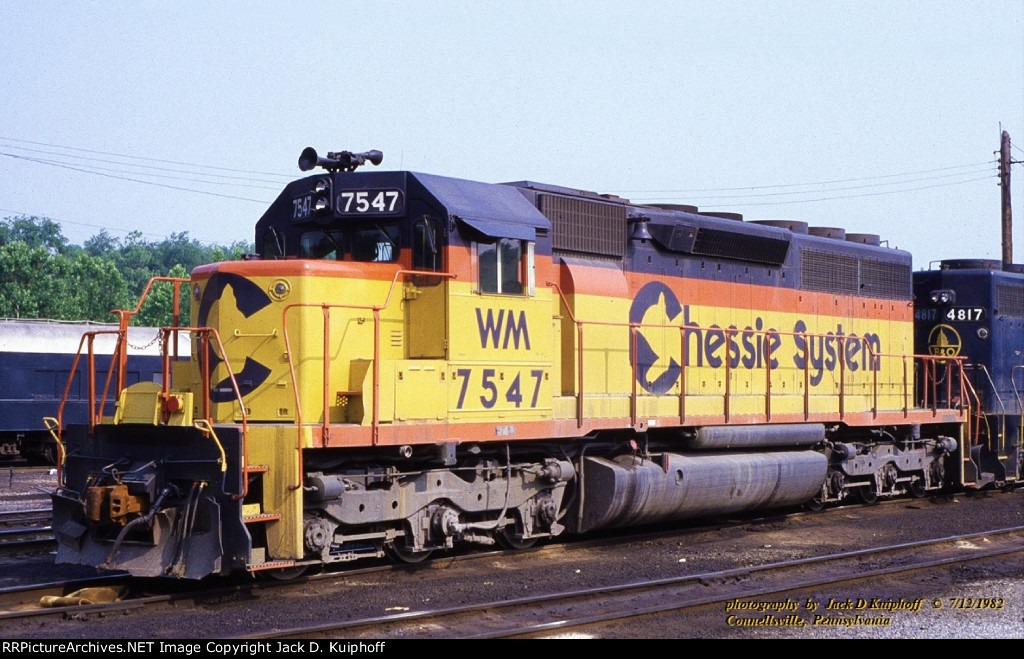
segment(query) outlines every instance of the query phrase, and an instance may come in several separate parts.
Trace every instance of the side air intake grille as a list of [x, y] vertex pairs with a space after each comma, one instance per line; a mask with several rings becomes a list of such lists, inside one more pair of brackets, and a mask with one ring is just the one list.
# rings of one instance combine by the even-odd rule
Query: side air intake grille
[[1016, 285], [1001, 284], [997, 284], [996, 288], [997, 300], [997, 309], [1000, 314], [1011, 316], [1024, 317], [1024, 288]]
[[618, 204], [609, 204], [568, 197], [540, 194], [539, 199], [539, 209], [552, 223], [552, 249], [621, 258], [625, 255], [627, 231], [626, 207]]
[[860, 262], [861, 293], [866, 296], [900, 300], [912, 298], [912, 273], [910, 264], [865, 259]]
[[842, 295], [857, 295], [887, 299], [906, 300], [911, 299], [912, 277], [910, 264], [857, 258], [853, 256], [814, 250], [803, 250], [801, 254], [803, 289]]

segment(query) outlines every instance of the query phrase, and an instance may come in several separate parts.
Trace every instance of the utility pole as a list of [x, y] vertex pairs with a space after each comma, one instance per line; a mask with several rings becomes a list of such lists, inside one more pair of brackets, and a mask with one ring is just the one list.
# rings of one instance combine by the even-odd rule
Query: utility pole
[[1013, 263], [1012, 248], [1012, 230], [1010, 172], [1011, 161], [1010, 148], [1010, 137], [1007, 131], [1002, 131], [999, 164], [1001, 195], [1002, 241], [1002, 262], [1003, 270], [1007, 270], [1009, 265]]

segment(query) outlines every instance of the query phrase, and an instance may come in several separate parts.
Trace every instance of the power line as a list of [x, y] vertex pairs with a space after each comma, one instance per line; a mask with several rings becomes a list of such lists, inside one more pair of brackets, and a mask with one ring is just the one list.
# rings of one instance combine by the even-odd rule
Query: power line
[[[154, 174], [146, 172], [135, 172], [93, 165], [85, 165], [75, 166], [48, 159], [21, 156], [0, 152], [0, 155], [42, 164], [64, 167], [74, 168], [78, 171], [89, 173], [111, 172], [129, 174], [157, 178], [186, 181], [210, 185], [225, 185], [224, 183], [217, 181], [212, 181], [182, 176], [174, 176], [167, 174]], [[243, 183], [231, 183], [227, 185], [277, 191], [281, 189], [279, 185], [273, 187]], [[203, 176], [223, 176], [221, 175], [211, 175], [199, 173]], [[179, 171], [177, 170], [165, 170], [169, 171]]]
[[[908, 179], [893, 183], [872, 183], [863, 185], [849, 186], [827, 190], [827, 192], [837, 192], [870, 188], [876, 188], [884, 186], [901, 185], [913, 183], [967, 175], [973, 172], [949, 174], [943, 176]], [[819, 191], [811, 190], [800, 190], [798, 191], [763, 193], [744, 195], [723, 195], [701, 196], [702, 199], [735, 199], [762, 198], [810, 194]], [[925, 188], [902, 188], [877, 194], [894, 194], [899, 192], [916, 190]], [[965, 181], [957, 181], [947, 184], [952, 185], [980, 180], [976, 178]], [[849, 198], [849, 196], [836, 196], [835, 199]], [[927, 187], [942, 187], [942, 183], [937, 185]]]
[[239, 173], [254, 174], [282, 177], [290, 180], [290, 176], [278, 173], [264, 172], [245, 170], [178, 161], [159, 159], [87, 149], [19, 139], [0, 136], [0, 140], [67, 150], [139, 160], [179, 165]]
[[[722, 200], [752, 200], [838, 192], [905, 185], [911, 183], [965, 176], [994, 167], [995, 160], [990, 161], [867, 177], [836, 179], [806, 183], [790, 183], [755, 186], [661, 190], [621, 190], [620, 195], [641, 195], [648, 202], [687, 200], [692, 203], [713, 202], [739, 207], [815, 203], [844, 199], [895, 194], [966, 184], [984, 180], [988, 177], [930, 185], [854, 194], [830, 194], [813, 198], [775, 201], [751, 201], [744, 203]], [[269, 205], [270, 201], [175, 185], [137, 178], [144, 177], [184, 181], [201, 184], [274, 190], [280, 190], [280, 186], [270, 187], [230, 181], [252, 181], [251, 176], [238, 176], [242, 174], [278, 177], [289, 182], [291, 175], [237, 169], [171, 160], [144, 157], [0, 136], [0, 140], [69, 151], [141, 161], [140, 164], [63, 153], [12, 145], [7, 146], [20, 151], [129, 167], [223, 179], [228, 181], [214, 181], [163, 174], [125, 170], [75, 162], [71, 163], [1, 151], [0, 156], [121, 180], [187, 192]], [[156, 163], [198, 169], [181, 169], [145, 164]], [[121, 230], [90, 224], [66, 222], [103, 229]], [[795, 189], [839, 185], [825, 190]], [[707, 195], [715, 192], [738, 192], [744, 194], [722, 195]], [[277, 183], [267, 179], [254, 179], [258, 183]], [[233, 174], [210, 173], [202, 169]]]
[[[811, 199], [804, 199], [784, 201], [755, 202], [745, 203], [729, 203], [730, 206], [738, 207], [745, 206], [767, 206], [824, 202], [842, 199], [879, 196], [930, 189], [960, 185], [981, 181], [990, 180], [992, 176], [988, 176], [969, 180], [903, 189], [857, 194], [822, 197]], [[682, 198], [667, 198], [646, 199], [645, 203], [653, 203], [664, 199], [677, 200]], [[686, 198], [698, 204], [703, 198]], [[730, 197], [720, 197], [726, 199]]]
[[[889, 179], [948, 171], [956, 169], [961, 169], [987, 167], [995, 166], [995, 159], [989, 161], [925, 170], [858, 178], [839, 179], [806, 183], [777, 184], [760, 186], [750, 186], [715, 188], [678, 189], [662, 190], [619, 190], [624, 194], [637, 194], [661, 192], [674, 194], [679, 193], [692, 193], [742, 191], [777, 189], [783, 188], [806, 187], [852, 183]], [[927, 177], [923, 179], [914, 179], [910, 181], [897, 181], [890, 184], [894, 185], [915, 180], [928, 180], [932, 178], [944, 178], [952, 176], [963, 175], [974, 172], [967, 172], [959, 174], [947, 174], [936, 177]], [[837, 190], [854, 189], [859, 186], [837, 188]], [[874, 185], [885, 185], [881, 183]]]
[[247, 201], [264, 204], [270, 204], [267, 200], [249, 198], [177, 186], [110, 174], [65, 164], [0, 152], [0, 156], [4, 156], [37, 163], [105, 177], [183, 191], [209, 195], [223, 198]]
[[[80, 160], [120, 165], [124, 167], [138, 168], [165, 172], [184, 173], [219, 179], [225, 179], [241, 181], [252, 181], [275, 184], [275, 188], [266, 188], [266, 186], [255, 186], [248, 183], [244, 184], [237, 184], [246, 187], [262, 187], [268, 189], [279, 189], [280, 182], [243, 176], [202, 172], [190, 170], [131, 163], [125, 163], [114, 160], [98, 158], [93, 158], [37, 149], [30, 149], [16, 146], [12, 147], [26, 152], [73, 158]], [[181, 178], [143, 172], [130, 172], [151, 176], [170, 178]], [[88, 166], [107, 171], [125, 171], [90, 165]], [[58, 161], [39, 159], [35, 161], [53, 164]], [[194, 179], [182, 179], [186, 180], [197, 180], [197, 182], [213, 182]], [[287, 178], [282, 174], [280, 178]]]

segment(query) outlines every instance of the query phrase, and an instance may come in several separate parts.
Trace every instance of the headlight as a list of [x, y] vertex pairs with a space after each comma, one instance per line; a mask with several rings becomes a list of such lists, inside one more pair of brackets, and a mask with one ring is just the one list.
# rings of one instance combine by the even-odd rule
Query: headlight
[[956, 296], [954, 291], [949, 289], [939, 289], [931, 292], [930, 298], [933, 304], [945, 306], [949, 305], [955, 302]]

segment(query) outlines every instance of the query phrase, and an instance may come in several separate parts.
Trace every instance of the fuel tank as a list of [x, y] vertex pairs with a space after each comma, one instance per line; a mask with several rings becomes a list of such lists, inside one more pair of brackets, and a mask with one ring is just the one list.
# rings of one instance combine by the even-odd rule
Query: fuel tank
[[802, 504], [820, 493], [826, 475], [827, 461], [824, 455], [813, 451], [780, 451], [776, 452], [704, 454], [694, 456], [665, 453], [645, 459], [631, 455], [620, 456], [614, 460], [598, 457], [585, 457], [582, 476], [582, 490], [574, 519], [568, 520], [578, 533], [598, 529], [620, 527]]

